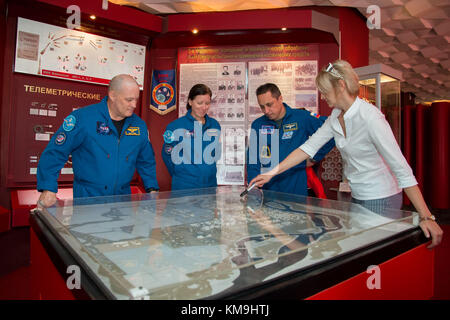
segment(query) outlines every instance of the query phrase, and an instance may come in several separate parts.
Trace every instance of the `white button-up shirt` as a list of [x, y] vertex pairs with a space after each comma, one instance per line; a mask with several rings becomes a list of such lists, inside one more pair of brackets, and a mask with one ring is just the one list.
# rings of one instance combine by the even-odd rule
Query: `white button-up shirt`
[[338, 117], [343, 111], [335, 108], [322, 126], [300, 148], [311, 157], [327, 142], [334, 137], [336, 146], [340, 152], [343, 160], [344, 174], [349, 181], [353, 197], [360, 200], [368, 200], [384, 198], [398, 193], [404, 188], [416, 185], [416, 180], [409, 165], [403, 155], [396, 141], [391, 129], [382, 112], [376, 107], [357, 97], [355, 101], [343, 116], [346, 130], [346, 137], [339, 122]]

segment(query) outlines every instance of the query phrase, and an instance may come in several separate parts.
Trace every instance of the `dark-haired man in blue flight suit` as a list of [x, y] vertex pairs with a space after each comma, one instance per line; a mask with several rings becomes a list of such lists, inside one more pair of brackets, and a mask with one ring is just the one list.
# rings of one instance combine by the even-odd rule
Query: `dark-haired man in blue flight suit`
[[[256, 93], [258, 102], [264, 115], [253, 121], [251, 128], [251, 132], [247, 154], [247, 181], [250, 181], [258, 175], [269, 170], [282, 161], [295, 149], [304, 143], [325, 121], [325, 117], [320, 117], [305, 110], [292, 109], [287, 104], [283, 103], [282, 95], [278, 87], [275, 84], [267, 83], [258, 87]], [[306, 196], [308, 192], [307, 193], [306, 160], [298, 165], [275, 177], [268, 183], [263, 186], [263, 189]], [[309, 165], [316, 161], [320, 161], [335, 145], [334, 138], [319, 150]]]
[[108, 95], [99, 103], [75, 110], [65, 118], [62, 125], [53, 136], [40, 158], [37, 173], [37, 188], [41, 193], [38, 203], [38, 207], [47, 207], [53, 205], [56, 201], [56, 194], [58, 187], [57, 180], [61, 169], [71, 154], [74, 175], [73, 190], [73, 198], [131, 194], [130, 184], [136, 169], [141, 177], [147, 192], [159, 190], [156, 178], [156, 165], [153, 149], [149, 139], [146, 123], [134, 113], [139, 97], [139, 87], [135, 80], [129, 75], [119, 75], [111, 79], [108, 90]]

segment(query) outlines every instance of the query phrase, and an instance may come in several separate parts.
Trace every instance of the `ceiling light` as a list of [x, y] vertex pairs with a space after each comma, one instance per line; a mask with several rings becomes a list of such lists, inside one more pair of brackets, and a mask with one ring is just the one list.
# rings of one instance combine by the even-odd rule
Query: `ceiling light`
[[197, 34], [199, 32], [198, 29], [197, 30], [196, 28], [192, 30], [193, 35], [194, 34]]
[[288, 28], [285, 27], [281, 28], [282, 31], [286, 31], [287, 29]]
[[97, 19], [96, 18], [96, 16], [94, 15], [90, 15], [90, 19], [93, 20]]

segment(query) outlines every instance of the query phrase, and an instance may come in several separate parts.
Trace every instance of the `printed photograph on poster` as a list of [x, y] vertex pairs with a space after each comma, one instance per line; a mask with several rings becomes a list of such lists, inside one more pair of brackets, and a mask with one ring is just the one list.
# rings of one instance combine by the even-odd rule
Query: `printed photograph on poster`
[[259, 105], [251, 105], [249, 102], [248, 111], [248, 115], [247, 119], [248, 127], [250, 128], [252, 122], [258, 118], [264, 115]]
[[[249, 105], [254, 107], [258, 106], [256, 91], [259, 86], [268, 83], [273, 83], [277, 85], [281, 92], [284, 102], [291, 106], [294, 106], [294, 85], [293, 70], [295, 61], [259, 61], [257, 62], [249, 62]], [[255, 108], [255, 112], [249, 111], [249, 117], [257, 119], [255, 114], [259, 114]]]
[[62, 79], [107, 85], [114, 76], [120, 74], [129, 74], [135, 78], [141, 89], [143, 88], [143, 83], [146, 47], [135, 44], [108, 38], [75, 30], [68, 29], [18, 17], [15, 65], [15, 72], [52, 77]]
[[185, 115], [187, 111], [186, 105], [187, 106], [189, 91], [195, 85], [201, 83], [207, 85], [212, 91], [212, 99], [208, 115], [219, 121], [215, 116], [216, 109], [218, 105], [218, 75], [217, 77], [218, 69], [217, 63], [197, 63], [195, 64], [180, 64], [180, 72], [179, 95], [179, 108], [178, 113], [180, 117]]
[[317, 105], [317, 94], [315, 93], [301, 93], [295, 95], [295, 102], [296, 108], [304, 108], [311, 112], [317, 113], [318, 106]]
[[301, 62], [297, 62], [295, 66], [295, 77], [311, 77], [315, 78], [317, 74], [317, 61], [305, 61]]
[[189, 91], [196, 83], [203, 83], [209, 86], [213, 93], [211, 106], [208, 115], [214, 118], [221, 123], [233, 121], [244, 121], [245, 113], [245, 71], [245, 63], [215, 63], [183, 64], [180, 65], [180, 73], [179, 116], [185, 115]]
[[301, 90], [305, 90], [314, 91], [316, 90], [315, 79], [316, 78], [305, 78], [301, 77], [299, 78], [295, 78], [295, 89], [296, 91]]
[[317, 61], [297, 61], [294, 65], [294, 79], [293, 83], [294, 87], [294, 100], [295, 98], [294, 108], [304, 108], [311, 112], [318, 113], [318, 93], [317, 88], [315, 84], [315, 78], [318, 72], [317, 68]]

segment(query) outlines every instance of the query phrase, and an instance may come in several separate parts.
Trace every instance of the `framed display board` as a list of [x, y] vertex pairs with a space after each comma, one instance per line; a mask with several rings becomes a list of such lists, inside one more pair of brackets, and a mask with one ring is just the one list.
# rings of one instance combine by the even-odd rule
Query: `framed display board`
[[[18, 183], [36, 183], [37, 164], [41, 155], [53, 135], [62, 124], [64, 118], [74, 110], [90, 104], [97, 103], [106, 95], [107, 88], [102, 86], [95, 86], [86, 83], [62, 82], [56, 79], [44, 78], [22, 74], [17, 74], [14, 81], [15, 110], [11, 129], [13, 138], [10, 145], [9, 186]], [[70, 158], [61, 171], [59, 182], [70, 182], [74, 179]]]
[[144, 81], [145, 51], [144, 46], [108, 38], [75, 30], [67, 29], [18, 17], [18, 23], [16, 45], [15, 67], [14, 71], [17, 72], [77, 81], [106, 85], [115, 75], [124, 73], [132, 75], [136, 79], [142, 91]]

